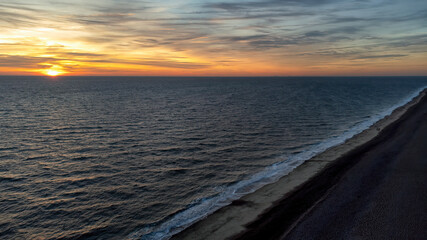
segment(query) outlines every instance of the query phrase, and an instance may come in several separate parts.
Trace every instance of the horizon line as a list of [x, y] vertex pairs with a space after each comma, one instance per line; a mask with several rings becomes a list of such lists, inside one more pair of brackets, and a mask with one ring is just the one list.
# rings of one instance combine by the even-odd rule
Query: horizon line
[[276, 78], [283, 77], [427, 77], [427, 75], [263, 75], [259, 76], [259, 75], [255, 76], [245, 75], [219, 75], [215, 76], [211, 75], [157, 75], [61, 75], [57, 76], [37, 75], [15, 75], [11, 74], [11, 75], [6, 74], [4, 75], [0, 74], [0, 77], [41, 77], [52, 78], [75, 77], [169, 77], [173, 78], [180, 77], [190, 77], [205, 78], [222, 77], [231, 78], [244, 77], [249, 78], [278, 77]]

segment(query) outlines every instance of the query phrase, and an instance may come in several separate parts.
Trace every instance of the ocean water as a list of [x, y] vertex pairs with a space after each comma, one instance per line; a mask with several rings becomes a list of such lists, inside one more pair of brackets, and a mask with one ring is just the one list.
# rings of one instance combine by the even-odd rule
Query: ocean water
[[26, 77], [2, 76], [0, 83], [0, 239], [165, 239], [218, 208], [284, 175], [313, 155], [341, 142], [366, 128], [415, 96], [427, 83], [426, 77], [382, 77], [226, 78], [96, 77]]

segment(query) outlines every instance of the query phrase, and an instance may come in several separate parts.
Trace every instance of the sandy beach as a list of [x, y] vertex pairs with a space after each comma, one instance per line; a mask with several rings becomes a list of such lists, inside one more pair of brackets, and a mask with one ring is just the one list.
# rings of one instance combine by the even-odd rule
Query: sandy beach
[[198, 222], [176, 235], [171, 239], [350, 239], [420, 239], [427, 234], [426, 228], [427, 196], [426, 192], [427, 152], [424, 147], [427, 140], [427, 104], [426, 89], [420, 95], [404, 106], [397, 109], [391, 114], [361, 133], [348, 140], [343, 144], [333, 147], [305, 162], [288, 175], [276, 182], [265, 186], [251, 194], [247, 195]]

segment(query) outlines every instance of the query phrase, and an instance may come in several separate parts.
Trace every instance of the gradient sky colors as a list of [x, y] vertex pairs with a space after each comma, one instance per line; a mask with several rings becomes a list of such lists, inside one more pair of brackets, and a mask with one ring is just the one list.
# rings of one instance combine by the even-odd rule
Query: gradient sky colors
[[70, 1], [60, 0], [0, 0], [0, 75], [26, 75], [55, 74], [80, 75], [195, 75], [199, 76], [320, 75], [427, 75], [427, 0], [366, 0], [352, 1], [330, 0], [272, 0], [232, 1], [187, 0], [161, 1], [127, 0]]

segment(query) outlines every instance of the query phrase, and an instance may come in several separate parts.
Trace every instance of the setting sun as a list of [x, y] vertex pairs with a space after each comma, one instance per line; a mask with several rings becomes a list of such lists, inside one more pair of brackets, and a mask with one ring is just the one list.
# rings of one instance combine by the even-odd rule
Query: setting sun
[[43, 74], [43, 75], [52, 76], [52, 77], [62, 75], [66, 73], [67, 72], [63, 70], [61, 66], [55, 65], [51, 65], [51, 67], [47, 69], [40, 70], [39, 72]]
[[52, 76], [56, 76], [60, 75], [60, 72], [59, 72], [55, 70], [48, 70], [46, 73], [47, 75]]

